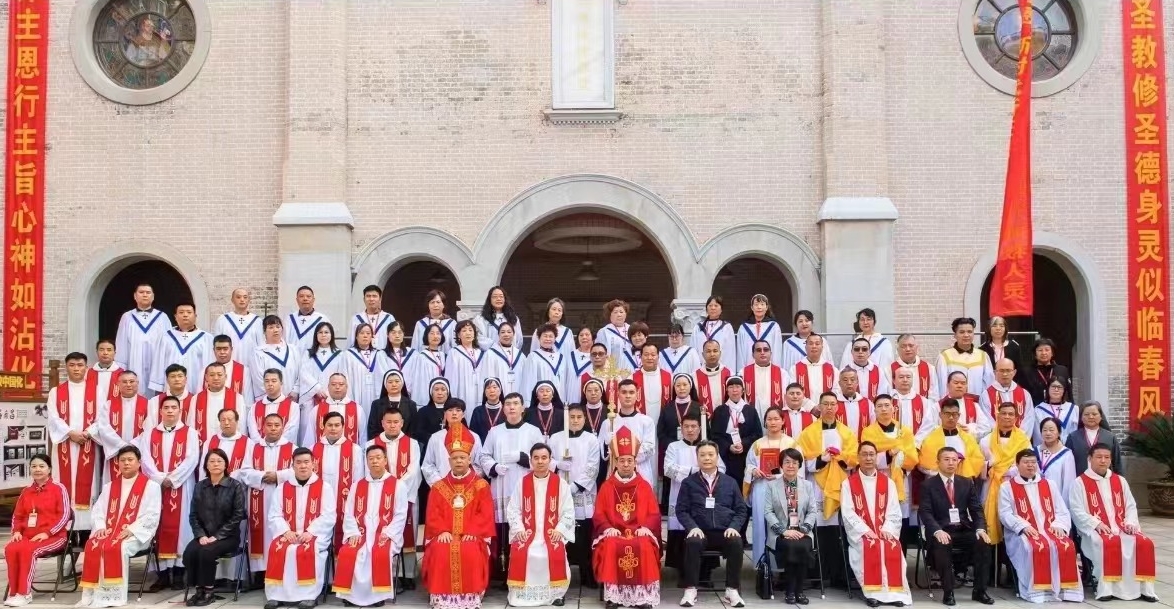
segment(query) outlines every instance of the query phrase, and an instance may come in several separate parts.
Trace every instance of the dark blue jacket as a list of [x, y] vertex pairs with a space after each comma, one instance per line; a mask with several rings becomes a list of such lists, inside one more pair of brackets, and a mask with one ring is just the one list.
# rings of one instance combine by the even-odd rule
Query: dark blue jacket
[[749, 509], [741, 493], [741, 485], [729, 475], [718, 473], [717, 482], [714, 492], [715, 506], [712, 510], [704, 507], [709, 494], [709, 488], [701, 473], [697, 472], [688, 476], [682, 483], [675, 508], [675, 514], [686, 532], [696, 527], [704, 531], [723, 531], [728, 528], [741, 531], [748, 519]]

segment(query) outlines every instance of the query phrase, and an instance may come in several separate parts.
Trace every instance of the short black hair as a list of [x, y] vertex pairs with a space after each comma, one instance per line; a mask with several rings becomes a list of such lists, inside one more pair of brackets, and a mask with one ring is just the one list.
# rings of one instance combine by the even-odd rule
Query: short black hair
[[51, 470], [52, 468], [51, 458], [48, 454], [41, 452], [32, 455], [29, 459], [30, 466], [34, 461], [40, 460], [45, 463]]
[[322, 425], [325, 426], [328, 421], [334, 418], [338, 418], [343, 420], [345, 425], [345, 419], [342, 414], [336, 411], [329, 411], [323, 416], [322, 421]]
[[65, 359], [66, 363], [79, 360], [83, 362], [88, 362], [87, 356], [83, 353], [74, 351], [76, 352], [70, 352]]
[[283, 327], [283, 324], [279, 316], [270, 314], [265, 316], [262, 320], [262, 327], [267, 329], [267, 328], [272, 326]]
[[1112, 455], [1112, 448], [1108, 444], [1104, 443], [1097, 443], [1090, 448], [1088, 453], [1089, 457], [1093, 456], [1097, 451], [1102, 450], [1107, 451]]
[[308, 291], [312, 294], [314, 294], [314, 291], [310, 286], [306, 285], [301, 285], [303, 286], [299, 286], [295, 292], [295, 294], [299, 293], [304, 290]]
[[228, 335], [224, 334], [217, 334], [213, 339], [213, 344], [214, 346], [219, 344], [228, 343], [231, 345], [232, 341]]
[[792, 447], [785, 449], [782, 453], [782, 459], [780, 460], [789, 458], [798, 463], [801, 464], [804, 462], [803, 455], [799, 450]]
[[95, 344], [95, 349], [99, 348], [103, 344], [108, 344], [112, 346], [112, 347], [116, 347], [116, 344], [114, 340], [109, 338], [99, 338]]
[[939, 461], [944, 454], [948, 453], [961, 454], [956, 449], [950, 446], [945, 446], [938, 450], [936, 457]]
[[226, 408], [222, 408], [217, 414], [217, 420], [222, 415], [227, 412], [233, 414], [234, 420], [239, 421], [240, 417], [239, 412], [234, 409]]
[[364, 296], [365, 294], [373, 292], [381, 296], [382, 296], [382, 289], [376, 285], [372, 284], [366, 286], [363, 291]]
[[951, 324], [951, 330], [956, 332], [960, 326], [965, 325], [969, 325], [973, 327], [977, 327], [977, 323], [973, 318], [969, 317], [958, 317], [953, 320]]
[[866, 446], [872, 447], [874, 451], [880, 452], [878, 451], [876, 444], [870, 441], [866, 440], [859, 443], [857, 450], [858, 451]]
[[305, 455], [313, 457], [313, 453], [311, 449], [306, 447], [298, 447], [294, 449], [292, 454], [291, 461], [296, 460], [297, 456]]
[[552, 454], [552, 450], [548, 444], [541, 442], [534, 444], [530, 449], [529, 454], [532, 458], [537, 451], [543, 450], [547, 451], [548, 455]]
[[169, 376], [175, 372], [182, 372], [186, 376], [188, 372], [185, 366], [178, 363], [172, 363], [166, 367], [165, 372], [165, 376]]
[[387, 452], [384, 447], [377, 444], [372, 444], [365, 449], [365, 456], [373, 451], [378, 451], [382, 453], [387, 458]]
[[278, 377], [279, 381], [283, 381], [283, 374], [281, 370], [277, 368], [267, 368], [263, 374], [263, 378], [270, 374], [274, 374]]
[[1038, 461], [1038, 456], [1034, 449], [1029, 448], [1027, 449], [1023, 449], [1016, 453], [1015, 458], [1015, 462], [1016, 464], [1020, 463], [1022, 459], [1029, 457], [1036, 458]]
[[119, 448], [115, 455], [116, 460], [120, 458], [123, 454], [130, 453], [134, 455], [136, 459], [141, 460], [141, 452], [136, 446], [128, 444]]
[[703, 440], [696, 445], [696, 451], [698, 451], [703, 447], [711, 447], [720, 454], [720, 449], [715, 441], [708, 440]]

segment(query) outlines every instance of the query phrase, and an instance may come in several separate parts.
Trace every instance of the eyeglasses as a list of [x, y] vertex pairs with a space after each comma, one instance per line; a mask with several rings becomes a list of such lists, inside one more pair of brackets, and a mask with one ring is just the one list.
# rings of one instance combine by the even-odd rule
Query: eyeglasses
[[607, 355], [607, 353], [605, 352], [591, 352], [590, 356], [597, 357], [602, 357]]
[[754, 352], [770, 352], [770, 348], [768, 347], [757, 347], [759, 348], [754, 348]]
[[854, 352], [866, 352], [870, 349], [867, 347], [855, 347], [851, 350]]
[[941, 411], [940, 414], [941, 417], [952, 417], [950, 418], [958, 417], [960, 416], [960, 412], [953, 412]]

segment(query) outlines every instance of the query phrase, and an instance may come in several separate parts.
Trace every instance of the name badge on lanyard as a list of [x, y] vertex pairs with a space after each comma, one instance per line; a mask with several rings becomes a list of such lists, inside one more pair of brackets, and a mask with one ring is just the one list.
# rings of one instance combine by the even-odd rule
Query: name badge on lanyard
[[716, 501], [714, 495], [713, 495], [718, 479], [716, 474], [712, 483], [707, 482], [708, 490], [708, 496], [705, 501], [705, 509], [714, 509], [716, 505]]
[[954, 525], [961, 524], [959, 508], [953, 507], [949, 508], [949, 524]]
[[791, 511], [789, 514], [789, 521], [788, 528], [798, 528], [799, 524], [799, 516], [797, 512]]
[[30, 513], [27, 518], [27, 522], [26, 524], [27, 528], [32, 528], [36, 527], [37, 523], [37, 511], [33, 509]]

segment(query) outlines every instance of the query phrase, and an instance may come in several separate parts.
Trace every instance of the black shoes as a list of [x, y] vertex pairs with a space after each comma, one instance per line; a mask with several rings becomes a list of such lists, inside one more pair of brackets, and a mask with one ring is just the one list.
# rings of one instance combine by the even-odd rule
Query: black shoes
[[795, 595], [790, 593], [786, 593], [784, 597], [785, 604], [797, 604], [797, 599]]
[[795, 594], [795, 603], [799, 605], [805, 605], [809, 604], [809, 599], [802, 592]]
[[279, 601], [271, 600], [264, 603], [264, 609], [278, 609], [280, 605]]
[[552, 606], [561, 607], [565, 605], [565, 600], [562, 598], [557, 598], [559, 599], [555, 599], [552, 603]]
[[993, 605], [995, 602], [985, 591], [972, 594], [972, 600], [979, 603], [987, 605]]
[[866, 598], [865, 601], [867, 606], [871, 608], [877, 607], [881, 604], [878, 600], [871, 598]]
[[1152, 596], [1145, 595], [1141, 595], [1140, 600], [1150, 603], [1155, 603], [1159, 601], [1156, 597]]
[[157, 573], [157, 579], [146, 591], [150, 593], [156, 593], [172, 587], [172, 580], [170, 570]]
[[315, 600], [307, 600], [305, 601], [301, 601], [296, 604], [297, 609], [313, 609], [317, 604]]
[[[946, 592], [943, 596], [943, 604], [947, 606], [955, 606], [956, 604], [955, 596], [953, 592]], [[266, 609], [270, 609], [267, 606]]]

